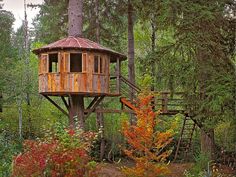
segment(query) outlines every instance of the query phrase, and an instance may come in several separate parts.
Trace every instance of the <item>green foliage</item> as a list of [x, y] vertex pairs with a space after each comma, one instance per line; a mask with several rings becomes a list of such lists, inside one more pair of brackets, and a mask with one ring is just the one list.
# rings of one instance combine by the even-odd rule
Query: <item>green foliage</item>
[[51, 0], [49, 1], [45, 1], [43, 5], [40, 8], [40, 12], [38, 16], [36, 17], [34, 27], [35, 25], [36, 33], [36, 40], [37, 40], [44, 43], [50, 43], [59, 39], [66, 36], [67, 32], [67, 23], [68, 19], [67, 10], [67, 6], [68, 0], [63, 0], [59, 1], [55, 0]]
[[204, 176], [206, 173], [210, 160], [210, 159], [207, 154], [199, 153], [199, 154], [195, 156], [194, 161], [195, 159], [195, 162], [193, 166], [189, 171], [185, 171], [185, 176], [188, 177], [195, 177]]
[[10, 132], [4, 131], [0, 133], [0, 170], [0, 176], [2, 176], [6, 177], [10, 176], [12, 169], [11, 167], [12, 163], [12, 157], [18, 153], [20, 152], [21, 148], [21, 142], [12, 135], [11, 136]]
[[[84, 15], [83, 24], [83, 36], [88, 38], [91, 40], [96, 41], [96, 18], [98, 19], [99, 23], [100, 39], [100, 43], [106, 46], [113, 46], [112, 49], [120, 51], [125, 51], [125, 47], [126, 43], [124, 33], [125, 35], [126, 18], [122, 15], [126, 10], [124, 4], [117, 0], [110, 1], [106, 0], [101, 0], [98, 5], [99, 5], [98, 12], [100, 14], [96, 17], [95, 12], [95, 5], [94, 1], [84, 1], [83, 9]], [[36, 40], [46, 43], [50, 43], [66, 36], [67, 36], [67, 28], [68, 16], [67, 12], [68, 0], [64, 0], [60, 1], [53, 0], [51, 1], [46, 1], [40, 8], [40, 12], [36, 19], [35, 25], [36, 31]]]
[[236, 135], [235, 133], [236, 125], [235, 121], [231, 120], [229, 120], [226, 118], [224, 118], [225, 120], [216, 125], [215, 133], [216, 143], [222, 147], [227, 151], [232, 152], [234, 152], [235, 149]]
[[14, 21], [14, 17], [12, 13], [4, 10], [0, 10], [0, 27], [1, 25], [0, 32], [0, 47], [1, 45], [0, 52], [0, 89], [2, 92], [2, 87], [7, 84], [3, 81], [5, 81], [5, 77], [7, 77], [7, 72], [6, 74], [7, 69], [11, 68], [10, 62], [11, 63], [13, 62], [13, 58], [15, 55], [14, 51], [12, 51], [13, 47], [13, 46], [11, 42], [12, 38], [12, 26]]
[[[236, 140], [235, 132], [236, 128], [235, 103], [235, 23], [231, 14], [235, 5], [234, 0], [224, 0], [220, 1], [212, 0], [206, 1], [164, 0], [152, 0], [148, 1], [134, 0], [133, 3], [135, 11], [135, 27], [134, 25], [136, 70], [137, 82], [144, 90], [148, 88], [154, 83], [157, 91], [185, 92], [184, 102], [195, 107], [196, 118], [207, 128], [214, 128], [216, 143], [228, 150], [233, 150]], [[11, 28], [15, 17], [9, 12], [0, 8], [0, 92], [3, 92], [3, 113], [0, 113], [0, 124], [1, 142], [0, 153], [9, 155], [0, 158], [0, 164], [4, 164], [0, 169], [8, 174], [10, 170], [11, 156], [20, 149], [18, 144], [20, 110], [22, 110], [22, 125], [23, 138], [36, 138], [44, 136], [44, 132], [49, 132], [57, 121], [67, 126], [68, 119], [51, 104], [38, 95], [38, 58], [34, 55], [30, 54], [30, 69], [25, 66], [25, 54], [23, 42], [23, 26], [14, 33]], [[126, 52], [127, 18], [127, 0], [99, 0], [99, 16], [95, 16], [95, 1], [84, 1], [84, 36], [92, 40], [96, 40], [96, 21], [98, 18], [100, 30], [100, 43], [115, 50]], [[40, 8], [40, 13], [35, 20], [35, 31], [32, 35], [31, 48], [37, 48], [61, 38], [67, 36], [67, 6], [68, 0], [46, 0]], [[106, 154], [114, 157], [121, 154], [118, 145], [123, 143], [124, 139], [120, 132], [121, 120], [119, 114], [104, 114], [104, 120], [105, 124]], [[180, 115], [176, 115], [175, 121], [164, 116], [157, 130], [168, 129], [173, 122], [177, 125], [175, 131], [177, 135], [182, 124]], [[87, 121], [86, 128], [90, 130], [98, 131], [95, 116], [91, 116]], [[119, 99], [105, 99], [104, 108], [118, 108]], [[202, 80], [204, 83], [205, 98], [200, 100], [199, 93], [202, 89]], [[122, 65], [122, 75], [127, 75], [127, 60]], [[31, 106], [26, 105], [26, 93], [30, 93]], [[156, 34], [155, 47], [152, 50], [152, 33]], [[25, 71], [30, 70], [30, 82], [26, 82]], [[199, 155], [199, 161], [205, 159]], [[54, 101], [62, 102], [57, 97]], [[151, 67], [155, 68], [154, 74]], [[200, 171], [196, 170], [195, 175]], [[205, 76], [204, 80], [200, 76]]]

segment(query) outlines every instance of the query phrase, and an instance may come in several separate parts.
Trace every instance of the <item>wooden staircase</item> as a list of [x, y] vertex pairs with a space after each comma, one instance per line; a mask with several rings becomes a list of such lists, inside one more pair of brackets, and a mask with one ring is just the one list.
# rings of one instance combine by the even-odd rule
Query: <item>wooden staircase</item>
[[[180, 157], [185, 160], [187, 160], [192, 157], [192, 153], [190, 152], [193, 152], [192, 145], [192, 139], [196, 126], [199, 126], [195, 120], [190, 116], [189, 115], [185, 109], [183, 109], [187, 106], [183, 104], [183, 93], [175, 93], [175, 95], [169, 92], [160, 92], [158, 96], [154, 99], [155, 105], [155, 109], [160, 110], [161, 110], [161, 115], [175, 115], [179, 113], [181, 113], [185, 115], [180, 135], [175, 153], [174, 160], [178, 160]], [[122, 105], [123, 110], [125, 106], [131, 110], [135, 110], [135, 105], [134, 107], [135, 102], [134, 101], [130, 101], [129, 97], [129, 93], [131, 89], [134, 93], [136, 99], [141, 90], [140, 88], [139, 88], [135, 85], [131, 83], [125, 78], [122, 76], [120, 76], [120, 92], [122, 96], [121, 95], [120, 101]]]
[[[194, 131], [196, 127], [196, 123], [188, 116], [186, 115], [184, 119], [183, 124], [181, 131], [179, 140], [178, 141], [177, 148], [175, 152], [174, 161], [181, 160], [182, 159], [189, 160], [192, 156], [193, 151], [192, 146], [192, 139]], [[181, 156], [181, 159], [180, 158]]]

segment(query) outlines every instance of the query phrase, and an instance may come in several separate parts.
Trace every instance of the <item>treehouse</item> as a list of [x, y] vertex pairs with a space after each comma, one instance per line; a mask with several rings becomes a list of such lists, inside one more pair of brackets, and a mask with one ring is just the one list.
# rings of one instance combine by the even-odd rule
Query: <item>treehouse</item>
[[[120, 67], [121, 61], [125, 60], [126, 56], [110, 49], [104, 47], [99, 44], [84, 38], [71, 37], [67, 37], [38, 49], [35, 49], [33, 52], [39, 56], [39, 93], [43, 95], [54, 96], [78, 95], [89, 96], [98, 96], [102, 95], [107, 96], [112, 95], [110, 87], [110, 69], [113, 62], [116, 66], [115, 77], [119, 78], [120, 72]], [[119, 94], [119, 89], [116, 89], [115, 94]], [[116, 85], [119, 85], [118, 81]]]
[[[119, 113], [124, 112], [133, 114], [134, 107], [132, 100], [128, 100], [131, 90], [134, 95], [134, 99], [140, 93], [141, 89], [120, 74], [120, 70], [121, 62], [126, 59], [126, 56], [110, 49], [104, 47], [96, 43], [84, 38], [74, 37], [68, 37], [32, 51], [39, 56], [39, 93], [41, 94], [69, 118], [69, 123], [71, 127], [75, 127], [75, 121], [77, 117], [79, 120], [79, 126], [83, 129], [85, 129], [85, 121], [93, 111], [97, 113], [97, 119], [100, 127], [104, 127], [104, 123], [102, 113]], [[182, 153], [190, 152], [190, 146], [192, 142], [192, 136], [196, 125], [201, 126], [190, 116], [192, 115], [185, 111], [187, 110], [182, 102], [183, 93], [177, 93], [173, 94], [169, 92], [161, 92], [159, 96], [155, 96], [153, 109], [161, 110], [161, 115], [174, 115], [180, 113], [185, 115], [181, 136], [178, 142], [177, 149], [175, 153], [175, 159]], [[106, 96], [121, 96], [120, 100], [122, 110], [112, 109], [102, 109], [98, 107], [104, 98]], [[66, 110], [49, 97], [50, 96], [56, 96], [61, 98], [65, 106]], [[91, 101], [86, 108], [84, 102], [84, 97], [95, 97], [92, 99], [87, 99]], [[0, 112], [1, 110], [1, 103], [0, 105]], [[104, 147], [104, 139], [103, 142]]]

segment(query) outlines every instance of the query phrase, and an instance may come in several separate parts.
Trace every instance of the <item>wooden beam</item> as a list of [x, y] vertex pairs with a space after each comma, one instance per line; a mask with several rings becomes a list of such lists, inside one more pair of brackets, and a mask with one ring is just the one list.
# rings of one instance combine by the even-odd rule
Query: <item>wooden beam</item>
[[91, 113], [94, 112], [95, 109], [104, 98], [106, 96], [102, 96], [98, 98], [96, 102], [95, 102], [91, 108], [91, 110], [90, 108], [85, 117], [85, 119], [88, 118]]
[[70, 94], [68, 98], [70, 99], [68, 99], [70, 108], [74, 109], [73, 108], [73, 103], [72, 96]]
[[69, 111], [69, 106], [64, 96], [61, 96], [61, 98], [64, 104], [68, 111]]
[[86, 109], [90, 109], [93, 105], [98, 99], [100, 97], [95, 97]]
[[56, 107], [63, 113], [67, 116], [69, 117], [69, 114], [56, 103], [50, 98], [46, 95], [43, 95], [44, 97]]
[[[109, 109], [95, 109], [94, 112], [99, 113], [120, 113], [118, 114], [125, 113], [135, 113], [131, 110], [123, 110]], [[86, 113], [91, 111], [91, 109], [86, 109], [85, 112]]]

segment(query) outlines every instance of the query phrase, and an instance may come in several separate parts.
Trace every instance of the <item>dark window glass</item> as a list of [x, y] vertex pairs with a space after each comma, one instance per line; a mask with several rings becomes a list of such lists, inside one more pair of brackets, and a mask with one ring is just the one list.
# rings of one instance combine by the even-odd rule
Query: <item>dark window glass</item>
[[98, 56], [94, 56], [94, 72], [97, 73], [98, 73], [98, 69], [99, 57]]
[[100, 73], [103, 73], [103, 60], [101, 56], [100, 59]]
[[56, 53], [54, 54], [49, 54], [49, 72], [58, 72], [58, 54]]
[[70, 72], [82, 72], [82, 54], [80, 53], [71, 53], [70, 56]]

